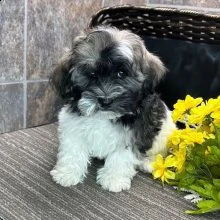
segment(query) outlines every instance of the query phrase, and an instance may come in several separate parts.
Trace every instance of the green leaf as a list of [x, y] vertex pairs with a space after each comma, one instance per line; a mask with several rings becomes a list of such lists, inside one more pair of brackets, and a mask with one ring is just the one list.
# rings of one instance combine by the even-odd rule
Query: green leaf
[[177, 185], [181, 188], [189, 188], [189, 186], [193, 184], [195, 182], [196, 178], [195, 176], [187, 173], [184, 173], [183, 177], [182, 175], [180, 181], [179, 180], [179, 185]]
[[208, 139], [205, 141], [206, 142], [202, 144], [205, 146], [213, 146], [217, 145], [217, 141], [216, 138], [214, 139]]
[[191, 159], [194, 163], [199, 164], [201, 163], [204, 157], [205, 153], [207, 147], [203, 145], [196, 144], [190, 152], [191, 153], [190, 157], [191, 155]]
[[213, 183], [216, 187], [216, 188], [220, 190], [220, 179], [213, 179]]
[[200, 209], [196, 210], [187, 210], [186, 213], [189, 214], [201, 214], [210, 212], [219, 211], [220, 209], [220, 203], [217, 202], [213, 200], [202, 200], [197, 203], [197, 207]]
[[199, 167], [204, 163], [204, 159], [200, 156], [195, 155], [194, 158], [193, 163], [194, 163], [196, 167]]
[[217, 196], [217, 200], [220, 204], [220, 192], [218, 192]]
[[202, 200], [198, 202], [197, 205], [200, 209], [205, 208], [212, 208], [212, 207], [220, 205], [220, 204], [219, 204], [216, 202], [212, 200]]
[[212, 198], [212, 191], [211, 189], [207, 189], [197, 185], [190, 185], [189, 189], [190, 188], [192, 190], [193, 190], [199, 194], [200, 196], [210, 199]]
[[186, 172], [190, 173], [191, 174], [196, 174], [197, 173], [196, 168], [193, 164], [190, 163], [186, 165]]
[[219, 165], [216, 165], [209, 167], [209, 169], [214, 179], [215, 178], [220, 178], [220, 166]]
[[211, 146], [210, 148], [211, 154], [212, 154], [216, 155], [220, 160], [220, 149], [216, 146]]
[[207, 165], [210, 166], [218, 166], [220, 164], [220, 160], [217, 155], [212, 154], [208, 156], [206, 160]]
[[219, 203], [220, 203], [220, 191], [219, 191], [214, 187], [213, 187], [211, 195], [214, 200]]
[[211, 153], [206, 156], [206, 161], [209, 166], [220, 166], [220, 149], [218, 147], [214, 146], [210, 146], [209, 148], [210, 152]]
[[196, 181], [200, 186], [203, 186], [205, 188], [211, 188], [213, 184], [212, 185], [212, 181], [209, 180], [199, 179]]
[[215, 132], [216, 140], [218, 148], [220, 149], [220, 125], [218, 125], [214, 124]]

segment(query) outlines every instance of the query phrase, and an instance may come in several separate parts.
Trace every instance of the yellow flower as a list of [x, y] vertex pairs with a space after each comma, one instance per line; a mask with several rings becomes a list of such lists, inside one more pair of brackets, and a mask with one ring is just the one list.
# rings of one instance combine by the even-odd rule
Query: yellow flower
[[197, 106], [201, 103], [203, 99], [201, 98], [197, 98], [195, 99], [189, 95], [187, 95], [185, 99], [186, 100], [178, 100], [176, 104], [174, 104], [174, 110], [172, 116], [172, 117], [175, 123], [178, 120], [183, 120], [184, 118], [184, 114], [188, 112], [191, 108], [193, 108]]
[[210, 114], [212, 112], [219, 111], [220, 109], [220, 96], [216, 99], [210, 98], [206, 103], [206, 110], [207, 114]]
[[184, 110], [180, 109], [176, 110], [178, 109], [174, 109], [172, 114], [172, 118], [174, 122], [177, 122], [178, 120], [182, 121], [184, 119], [184, 115], [182, 114], [184, 114]]
[[190, 162], [195, 153], [192, 149], [195, 144], [198, 148], [198, 151], [200, 151], [200, 145], [202, 154], [205, 146], [206, 147], [204, 156], [208, 158], [211, 153], [212, 147], [206, 145], [216, 142], [208, 139], [217, 139], [217, 136], [215, 136], [216, 128], [220, 128], [220, 95], [217, 99], [212, 99], [212, 98], [207, 101], [202, 102], [202, 98], [197, 98], [195, 99], [188, 95], [184, 100], [179, 100], [174, 106], [174, 110], [172, 116], [174, 121], [183, 121], [186, 127], [187, 128], [174, 130], [168, 139], [167, 144], [169, 154], [170, 155], [164, 158], [159, 154], [157, 155], [155, 160], [152, 164], [153, 170], [152, 174], [155, 179], [160, 179], [163, 183], [165, 182], [170, 183], [170, 180], [175, 179], [175, 175], [183, 172], [188, 162]]
[[183, 131], [182, 129], [181, 138], [181, 139], [185, 141], [188, 145], [194, 145], [194, 143], [201, 144], [205, 141], [206, 134], [205, 132], [201, 132], [195, 129], [188, 127], [186, 127]]
[[170, 155], [164, 159], [163, 158], [161, 154], [159, 154], [156, 156], [156, 160], [152, 163], [153, 170], [152, 174], [153, 174], [154, 179], [160, 178], [163, 183], [166, 182], [170, 182], [167, 180], [171, 179], [175, 179], [175, 173], [167, 168], [174, 167], [175, 167], [175, 161], [172, 155]]
[[220, 126], [220, 109], [219, 111], [213, 112], [211, 115], [211, 117], [215, 120], [213, 121], [216, 125], [219, 124]]
[[206, 115], [207, 115], [206, 111], [206, 107], [204, 101], [201, 105], [195, 108], [192, 108], [190, 112], [191, 113], [188, 117], [188, 120], [190, 124], [202, 124], [205, 119]]
[[205, 151], [205, 154], [206, 156], [210, 154], [211, 152], [211, 147], [209, 146], [208, 145]]
[[188, 145], [192, 145], [192, 147], [195, 143], [202, 144], [205, 140], [205, 138], [208, 138], [207, 134], [205, 132], [201, 132], [195, 129], [191, 128], [187, 126], [185, 129], [179, 130], [175, 130], [168, 139], [168, 141], [167, 146], [171, 148], [174, 147], [175, 147], [181, 144]]
[[173, 148], [174, 146], [178, 146], [181, 141], [181, 134], [182, 130], [174, 130], [170, 136], [169, 136], [167, 144], [168, 147], [172, 147]]
[[186, 160], [186, 145], [183, 146], [182, 144], [178, 150], [173, 153], [175, 155], [174, 158], [175, 158], [177, 171], [180, 172], [182, 171]]
[[209, 115], [218, 121], [219, 117], [220, 105], [220, 96], [216, 99], [214, 99], [210, 98], [205, 104], [204, 102], [199, 106], [191, 109], [189, 117], [188, 116], [189, 123], [194, 124], [199, 124], [201, 125], [206, 120]]

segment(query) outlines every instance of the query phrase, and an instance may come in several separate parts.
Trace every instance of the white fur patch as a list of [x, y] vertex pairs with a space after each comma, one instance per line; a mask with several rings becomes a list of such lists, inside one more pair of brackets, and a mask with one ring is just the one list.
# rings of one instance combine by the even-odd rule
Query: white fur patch
[[87, 172], [87, 166], [91, 157], [106, 158], [105, 166], [98, 171], [97, 182], [103, 186], [103, 188], [116, 192], [120, 191], [124, 189], [129, 189], [131, 180], [136, 173], [135, 168], [137, 161], [130, 145], [131, 133], [129, 129], [118, 124], [112, 124], [109, 120], [104, 118], [103, 115], [95, 114], [91, 117], [79, 116], [78, 114], [69, 112], [68, 105], [61, 110], [59, 117], [59, 122], [60, 144], [57, 164], [51, 172], [54, 181], [64, 186], [76, 185], [77, 183], [82, 182]]
[[132, 62], [133, 60], [133, 53], [129, 45], [127, 45], [124, 43], [119, 43], [118, 49], [120, 54], [124, 55], [123, 56], [128, 58], [128, 60]]
[[82, 182], [87, 173], [87, 167], [91, 157], [97, 157], [101, 159], [105, 159], [105, 166], [98, 171], [97, 181], [103, 188], [114, 192], [129, 189], [131, 184], [132, 179], [136, 173], [136, 168], [138, 165], [140, 169], [147, 172], [152, 172], [151, 162], [153, 161], [156, 154], [160, 153], [165, 154], [166, 152], [166, 145], [167, 139], [171, 132], [176, 128], [172, 121], [171, 114], [167, 109], [167, 117], [163, 120], [161, 130], [154, 140], [152, 148], [147, 153], [148, 157], [143, 160], [138, 160], [135, 154], [132, 150], [131, 142], [132, 136], [131, 130], [127, 127], [125, 127], [118, 123], [113, 123], [108, 119], [115, 119], [116, 115], [110, 112], [99, 112], [88, 117], [84, 116], [80, 116], [76, 113], [70, 112], [69, 107], [65, 105], [62, 109], [59, 115], [59, 125], [60, 143], [56, 166], [54, 168], [51, 172], [54, 181], [63, 186], [68, 186], [75, 185]]
[[87, 98], [81, 98], [78, 103], [78, 107], [82, 113], [86, 116], [89, 116], [95, 112], [97, 105], [98, 104], [93, 101], [95, 100], [91, 100]]

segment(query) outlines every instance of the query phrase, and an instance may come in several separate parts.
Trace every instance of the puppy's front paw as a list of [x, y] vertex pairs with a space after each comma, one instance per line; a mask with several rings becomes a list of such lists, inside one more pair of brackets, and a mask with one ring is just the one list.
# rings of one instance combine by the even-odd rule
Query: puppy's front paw
[[115, 175], [111, 175], [99, 174], [97, 177], [97, 183], [101, 185], [103, 189], [108, 190], [114, 192], [119, 192], [123, 190], [129, 190], [131, 186], [131, 179], [127, 177], [124, 177]]
[[83, 175], [82, 175], [77, 172], [76, 172], [72, 169], [63, 167], [61, 168], [58, 167], [58, 168], [55, 167], [50, 173], [54, 181], [64, 187], [68, 187], [72, 185], [75, 185], [83, 181]]
[[151, 159], [145, 158], [145, 159], [142, 164], [141, 169], [143, 172], [152, 173], [153, 171], [152, 162], [154, 161]]

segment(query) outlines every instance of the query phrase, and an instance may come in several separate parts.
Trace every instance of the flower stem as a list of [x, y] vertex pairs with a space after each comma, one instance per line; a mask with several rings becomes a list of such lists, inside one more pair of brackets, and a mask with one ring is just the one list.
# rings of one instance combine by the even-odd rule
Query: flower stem
[[215, 135], [217, 143], [217, 145], [220, 149], [220, 144], [218, 135], [218, 131], [217, 127], [213, 121], [211, 122], [214, 128], [215, 132], [216, 135]]

